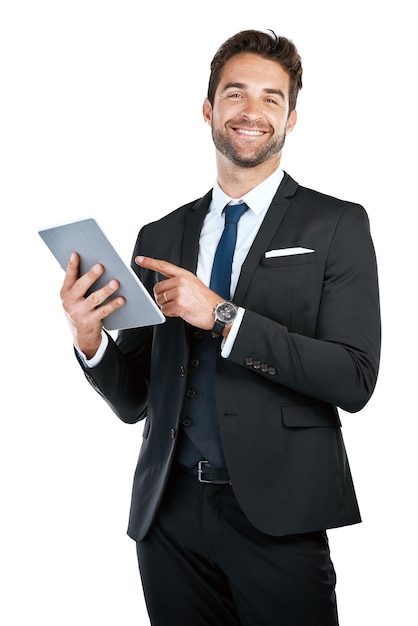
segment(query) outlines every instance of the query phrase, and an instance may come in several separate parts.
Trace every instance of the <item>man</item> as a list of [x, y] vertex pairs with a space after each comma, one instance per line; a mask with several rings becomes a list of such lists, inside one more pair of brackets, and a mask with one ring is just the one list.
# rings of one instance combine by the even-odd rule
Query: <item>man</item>
[[[142, 446], [135, 475], [128, 534], [137, 542], [138, 558], [147, 606], [153, 625], [335, 626], [338, 622], [335, 594], [335, 576], [327, 541], [326, 529], [361, 521], [341, 433], [337, 407], [352, 412], [359, 411], [369, 399], [376, 383], [380, 346], [380, 324], [376, 262], [364, 208], [301, 187], [279, 167], [284, 140], [296, 123], [296, 98], [303, 81], [300, 58], [292, 42], [271, 33], [244, 30], [224, 43], [213, 58], [207, 98], [203, 106], [204, 119], [211, 127], [216, 150], [217, 180], [212, 191], [140, 230], [131, 263], [167, 318], [163, 325], [120, 331], [116, 342], [102, 331], [101, 320], [124, 303], [115, 280], [85, 299], [84, 295], [103, 270], [99, 264], [79, 278], [77, 254], [71, 256], [61, 294], [72, 329], [77, 355], [89, 381], [124, 422], [133, 423], [145, 418]], [[223, 248], [231, 212], [236, 213], [228, 252]], [[232, 255], [232, 269], [226, 255]]]

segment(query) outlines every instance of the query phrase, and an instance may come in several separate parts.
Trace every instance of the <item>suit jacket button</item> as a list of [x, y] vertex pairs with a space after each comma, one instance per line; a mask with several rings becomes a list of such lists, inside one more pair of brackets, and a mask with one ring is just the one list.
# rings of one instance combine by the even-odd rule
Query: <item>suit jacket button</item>
[[250, 366], [252, 366], [253, 365], [253, 361], [252, 357], [246, 357], [244, 361], [245, 365]]
[[267, 372], [269, 368], [267, 364], [263, 363], [261, 366], [261, 370], [264, 374], [265, 373]]
[[257, 370], [261, 368], [261, 361], [257, 360], [253, 362], [253, 368]]
[[272, 375], [276, 375], [277, 371], [275, 367], [269, 367], [268, 370], [268, 374], [274, 376]]
[[191, 425], [191, 419], [189, 418], [184, 418], [182, 422], [183, 426], [187, 428], [188, 427]]

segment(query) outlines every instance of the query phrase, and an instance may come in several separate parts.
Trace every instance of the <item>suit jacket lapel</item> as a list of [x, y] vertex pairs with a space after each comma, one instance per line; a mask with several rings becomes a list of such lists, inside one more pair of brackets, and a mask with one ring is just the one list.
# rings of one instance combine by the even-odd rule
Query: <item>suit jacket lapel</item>
[[186, 220], [182, 245], [181, 258], [180, 266], [196, 274], [199, 245], [199, 238], [204, 219], [208, 210], [212, 196], [212, 189], [207, 194], [195, 203], [191, 208]]
[[240, 275], [234, 295], [234, 302], [238, 305], [242, 303], [244, 297], [255, 270], [267, 249], [269, 244], [280, 225], [286, 213], [292, 198], [297, 189], [298, 185], [289, 175], [285, 173], [284, 177], [273, 199], [254, 241], [242, 266]]

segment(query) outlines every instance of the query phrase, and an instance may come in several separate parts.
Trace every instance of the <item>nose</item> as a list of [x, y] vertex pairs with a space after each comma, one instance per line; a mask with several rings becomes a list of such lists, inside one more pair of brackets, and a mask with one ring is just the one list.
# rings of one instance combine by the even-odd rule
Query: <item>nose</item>
[[261, 108], [260, 102], [256, 98], [247, 97], [244, 101], [244, 105], [241, 112], [243, 116], [244, 116], [248, 119], [253, 122], [262, 117]]

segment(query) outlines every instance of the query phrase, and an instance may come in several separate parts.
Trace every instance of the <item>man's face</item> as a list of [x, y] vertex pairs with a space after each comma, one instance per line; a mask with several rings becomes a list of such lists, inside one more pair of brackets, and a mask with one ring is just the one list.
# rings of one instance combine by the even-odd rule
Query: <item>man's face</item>
[[211, 125], [213, 139], [218, 152], [239, 167], [254, 167], [263, 163], [272, 158], [280, 159], [280, 155], [287, 133], [291, 131], [296, 121], [296, 112], [289, 113], [289, 76], [279, 63], [252, 53], [242, 53], [231, 58], [223, 68], [220, 81], [215, 93], [213, 108], [206, 99], [203, 108], [204, 118]]

